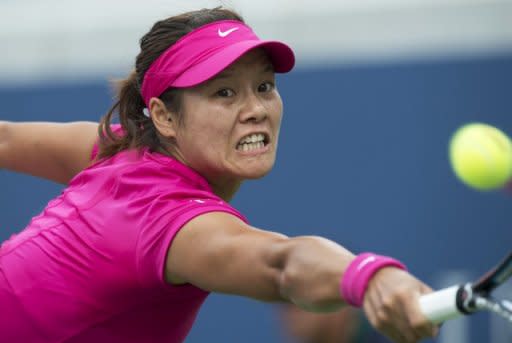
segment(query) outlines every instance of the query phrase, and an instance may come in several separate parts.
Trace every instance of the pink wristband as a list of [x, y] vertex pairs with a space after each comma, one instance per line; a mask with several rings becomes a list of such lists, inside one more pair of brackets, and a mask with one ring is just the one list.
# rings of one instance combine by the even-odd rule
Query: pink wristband
[[362, 253], [355, 258], [349, 265], [345, 271], [340, 284], [340, 289], [345, 301], [349, 304], [356, 307], [361, 307], [363, 303], [364, 295], [369, 282], [375, 273], [383, 267], [395, 267], [406, 271], [406, 266], [397, 260], [386, 256], [382, 256], [371, 253]]

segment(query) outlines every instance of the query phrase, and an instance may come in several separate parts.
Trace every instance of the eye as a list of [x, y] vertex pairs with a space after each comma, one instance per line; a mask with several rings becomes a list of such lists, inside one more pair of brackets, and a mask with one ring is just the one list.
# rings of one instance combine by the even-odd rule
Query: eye
[[234, 91], [228, 88], [223, 88], [225, 89], [221, 89], [216, 92], [216, 96], [221, 97], [230, 97], [234, 95]]
[[258, 86], [258, 91], [261, 92], [268, 92], [272, 91], [275, 87], [274, 83], [268, 81], [263, 83]]

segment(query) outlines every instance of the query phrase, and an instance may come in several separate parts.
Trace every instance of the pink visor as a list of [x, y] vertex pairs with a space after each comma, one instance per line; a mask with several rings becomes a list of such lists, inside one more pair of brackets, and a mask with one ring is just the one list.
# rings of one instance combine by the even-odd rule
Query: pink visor
[[166, 90], [171, 87], [182, 88], [195, 86], [215, 76], [251, 49], [259, 47], [264, 48], [272, 63], [276, 73], [286, 73], [293, 68], [295, 61], [294, 54], [290, 47], [283, 43], [276, 41], [260, 40], [249, 27], [239, 21], [231, 20], [212, 22], [188, 33], [165, 51], [155, 60], [145, 74], [141, 89], [141, 93], [147, 107], [151, 98], [160, 96]]

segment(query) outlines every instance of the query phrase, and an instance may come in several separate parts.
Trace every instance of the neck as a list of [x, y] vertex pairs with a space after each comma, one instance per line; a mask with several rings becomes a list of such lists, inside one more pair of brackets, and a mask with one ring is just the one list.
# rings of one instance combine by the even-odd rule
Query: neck
[[[230, 202], [240, 187], [242, 182], [241, 180], [214, 178], [214, 181], [210, 180], [206, 178], [215, 195], [216, 195], [226, 202]], [[165, 154], [169, 155], [184, 164], [188, 166], [188, 164], [185, 160], [177, 150], [173, 151], [168, 151], [163, 149]]]
[[226, 202], [230, 202], [240, 187], [242, 182], [238, 181], [239, 182], [227, 182], [221, 183], [223, 182], [217, 182], [215, 183], [209, 182], [215, 195], [219, 196], [222, 199]]

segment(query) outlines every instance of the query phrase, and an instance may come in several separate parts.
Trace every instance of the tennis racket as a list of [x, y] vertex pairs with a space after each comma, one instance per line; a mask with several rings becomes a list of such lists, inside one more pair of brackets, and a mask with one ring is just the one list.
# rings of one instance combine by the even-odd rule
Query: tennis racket
[[439, 324], [447, 320], [474, 313], [478, 311], [489, 311], [497, 314], [503, 317], [512, 324], [512, 302], [508, 300], [497, 300], [492, 297], [492, 291], [502, 284], [512, 276], [512, 251], [498, 265], [489, 271], [474, 283], [470, 283], [449, 287], [420, 297], [420, 307], [425, 316], [433, 323]]

